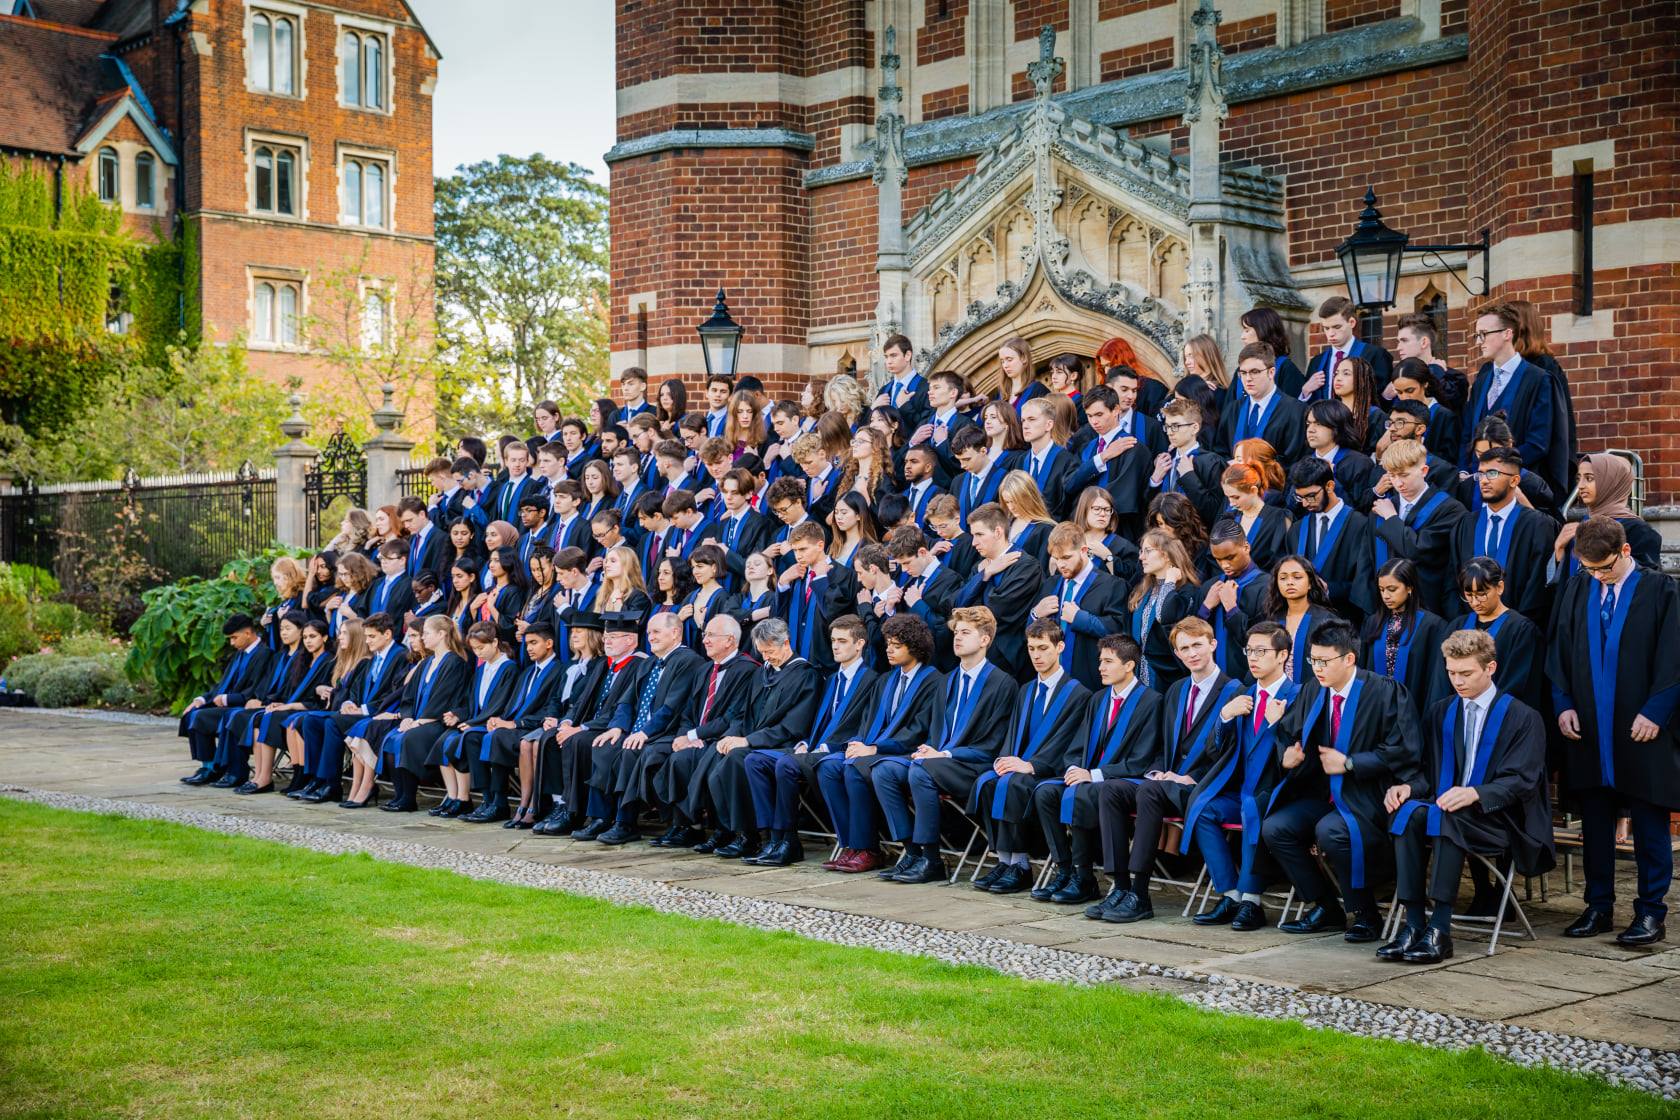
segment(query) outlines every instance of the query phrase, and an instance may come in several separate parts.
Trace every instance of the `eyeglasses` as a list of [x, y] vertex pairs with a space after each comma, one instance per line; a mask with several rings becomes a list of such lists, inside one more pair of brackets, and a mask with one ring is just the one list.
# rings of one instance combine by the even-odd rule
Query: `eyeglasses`
[[1508, 331], [1513, 331], [1512, 327], [1503, 327], [1485, 331], [1477, 330], [1472, 332], [1472, 337], [1476, 339], [1478, 342], [1483, 341], [1488, 337]]
[[1279, 652], [1268, 646], [1266, 647], [1245, 647], [1243, 651], [1246, 658], [1251, 661], [1268, 654], [1275, 654]]
[[1618, 554], [1605, 563], [1597, 565], [1590, 564], [1583, 560], [1579, 562], [1581, 569], [1593, 574], [1606, 573], [1612, 571], [1621, 558]]
[[1480, 479], [1489, 477], [1500, 478], [1515, 479], [1520, 478], [1520, 474], [1511, 472], [1493, 469], [1488, 469], [1471, 472], [1473, 478]]
[[1093, 513], [1105, 514], [1109, 514], [1113, 512], [1113, 507], [1109, 505], [1094, 504], [1089, 507], [1089, 511]]
[[1329, 658], [1322, 658], [1309, 656], [1307, 660], [1310, 667], [1315, 670], [1322, 670], [1350, 655], [1344, 654]]
[[1392, 417], [1387, 421], [1385, 426], [1387, 430], [1394, 431], [1403, 428], [1409, 428], [1414, 427], [1417, 423], [1416, 418], [1407, 416], [1408, 417]]
[[1182, 422], [1170, 422], [1164, 425], [1165, 429], [1171, 431], [1191, 429], [1199, 428], [1201, 425], [1195, 422], [1184, 421]]
[[1500, 589], [1496, 587], [1486, 587], [1477, 589], [1462, 589], [1462, 593], [1465, 599], [1479, 601], [1498, 594]]

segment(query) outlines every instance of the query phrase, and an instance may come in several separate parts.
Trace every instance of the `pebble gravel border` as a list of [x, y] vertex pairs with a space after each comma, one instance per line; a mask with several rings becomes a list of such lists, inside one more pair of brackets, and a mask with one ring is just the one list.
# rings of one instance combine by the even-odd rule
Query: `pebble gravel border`
[[13, 799], [73, 810], [176, 823], [214, 832], [268, 840], [329, 854], [363, 853], [387, 862], [451, 871], [472, 878], [562, 892], [619, 904], [647, 906], [657, 911], [790, 933], [825, 942], [932, 958], [954, 964], [979, 966], [1024, 979], [1087, 984], [1159, 977], [1195, 985], [1177, 994], [1188, 1003], [1213, 1010], [1278, 1020], [1365, 1037], [1406, 1041], [1448, 1050], [1479, 1048], [1522, 1066], [1548, 1066], [1568, 1072], [1591, 1075], [1671, 1100], [1680, 1099], [1680, 1052], [1612, 1043], [1496, 1022], [1294, 990], [1287, 987], [1016, 942], [1004, 938], [937, 929], [911, 923], [690, 888], [612, 873], [203, 811], [5, 786], [0, 793]]

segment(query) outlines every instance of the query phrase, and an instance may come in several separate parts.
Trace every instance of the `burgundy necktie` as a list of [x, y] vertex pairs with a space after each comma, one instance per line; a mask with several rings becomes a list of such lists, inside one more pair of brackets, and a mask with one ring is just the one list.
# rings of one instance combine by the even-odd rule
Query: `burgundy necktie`
[[709, 675], [707, 691], [700, 719], [701, 724], [706, 722], [711, 707], [715, 697], [720, 670], [720, 666], [714, 663]]
[[1199, 686], [1192, 683], [1188, 691], [1188, 698], [1183, 721], [1183, 737], [1189, 737], [1196, 710], [1199, 693]]
[[806, 604], [810, 601], [813, 591], [814, 578], [814, 573], [808, 572], [806, 576], [803, 597]]
[[1343, 707], [1343, 696], [1334, 696], [1332, 702], [1332, 718], [1331, 722], [1332, 740], [1332, 746], [1338, 741]]
[[1111, 731], [1116, 723], [1119, 711], [1122, 703], [1122, 699], [1119, 695], [1115, 695], [1112, 700], [1106, 724], [1105, 730]]

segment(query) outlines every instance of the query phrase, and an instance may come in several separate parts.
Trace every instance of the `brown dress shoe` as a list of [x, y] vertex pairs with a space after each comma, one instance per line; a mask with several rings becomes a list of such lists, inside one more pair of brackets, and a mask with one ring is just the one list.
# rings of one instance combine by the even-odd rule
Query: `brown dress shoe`
[[831, 859], [824, 861], [821, 866], [824, 870], [833, 871], [838, 870], [841, 864], [854, 855], [856, 850], [848, 848], [843, 848]]
[[843, 873], [853, 874], [873, 871], [886, 866], [887, 862], [882, 853], [877, 849], [855, 851], [850, 859], [836, 868]]

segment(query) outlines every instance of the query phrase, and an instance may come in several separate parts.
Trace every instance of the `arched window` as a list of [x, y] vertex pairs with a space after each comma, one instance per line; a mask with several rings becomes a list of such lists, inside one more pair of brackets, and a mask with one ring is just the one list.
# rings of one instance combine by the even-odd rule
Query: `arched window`
[[384, 109], [383, 83], [383, 47], [380, 38], [374, 35], [367, 35], [363, 41], [362, 57], [363, 67], [363, 103], [367, 108]]
[[272, 212], [274, 208], [274, 158], [272, 149], [265, 147], [258, 147], [254, 155], [254, 185], [255, 207], [258, 211]]
[[386, 345], [388, 334], [389, 313], [386, 295], [382, 291], [371, 290], [366, 293], [364, 302], [362, 336], [363, 349], [371, 351], [381, 349]]
[[1445, 341], [1447, 337], [1448, 311], [1446, 297], [1431, 284], [1417, 297], [1414, 308], [1416, 312], [1427, 314], [1431, 319], [1438, 338], [1442, 340], [1442, 349], [1445, 350]]
[[261, 342], [274, 342], [275, 287], [265, 282], [256, 285], [254, 292], [252, 334], [253, 340]]
[[384, 168], [377, 164], [370, 163], [365, 166], [364, 179], [364, 225], [382, 228], [385, 224], [384, 203]]
[[280, 287], [278, 294], [279, 300], [278, 340], [282, 345], [295, 346], [298, 342], [298, 289], [292, 285], [285, 285]]
[[355, 161], [346, 161], [343, 182], [343, 212], [344, 220], [352, 224], [361, 224], [363, 212], [362, 205], [362, 165]]
[[361, 36], [353, 32], [346, 32], [342, 38], [340, 56], [343, 75], [343, 100], [347, 105], [362, 105]]
[[98, 154], [98, 196], [103, 202], [120, 202], [120, 166], [118, 154], [114, 148], [101, 148]]
[[140, 152], [135, 158], [136, 204], [138, 208], [152, 209], [156, 207], [155, 159], [150, 152]]
[[252, 18], [251, 84], [255, 89], [270, 90], [273, 84], [272, 49], [272, 22], [266, 15], [256, 14]]
[[290, 95], [294, 93], [294, 23], [288, 18], [277, 18], [273, 26], [273, 92]]

